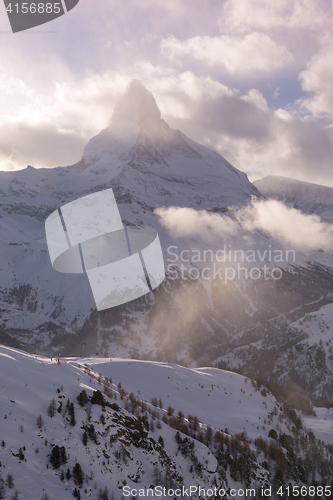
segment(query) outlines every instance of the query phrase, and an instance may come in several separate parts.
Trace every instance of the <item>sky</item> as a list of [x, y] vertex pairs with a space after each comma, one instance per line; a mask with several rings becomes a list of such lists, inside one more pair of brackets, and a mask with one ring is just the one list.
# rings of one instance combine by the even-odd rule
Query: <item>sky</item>
[[139, 79], [153, 94], [164, 118], [171, 127], [179, 129], [191, 138], [217, 151], [236, 167], [247, 173], [252, 182], [267, 175], [278, 175], [333, 186], [333, 3], [327, 0], [180, 0], [106, 0], [100, 3], [93, 0], [80, 0], [79, 4], [67, 14], [47, 24], [24, 32], [12, 34], [4, 6], [0, 6], [0, 170], [15, 170], [25, 168], [28, 164], [38, 168], [70, 165], [80, 160], [86, 141], [107, 126], [116, 100], [132, 79]]

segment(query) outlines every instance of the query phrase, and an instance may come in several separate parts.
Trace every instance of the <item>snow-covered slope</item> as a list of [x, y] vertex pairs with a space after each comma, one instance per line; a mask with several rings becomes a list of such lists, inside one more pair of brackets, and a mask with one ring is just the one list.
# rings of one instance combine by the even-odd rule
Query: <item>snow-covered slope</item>
[[[127, 360], [71, 358], [58, 364], [56, 360], [28, 354], [8, 347], [0, 347], [0, 456], [3, 479], [9, 484], [8, 474], [14, 481], [14, 486], [6, 489], [8, 496], [16, 491], [18, 500], [40, 500], [45, 494], [52, 500], [73, 498], [73, 491], [80, 491], [80, 498], [100, 499], [106, 487], [104, 499], [120, 499], [124, 486], [142, 490], [159, 485], [169, 488], [197, 486], [241, 490], [244, 486], [257, 488], [270, 483], [287, 450], [276, 441], [279, 433], [281, 442], [288, 450], [293, 442], [292, 423], [281, 410], [279, 403], [262, 386], [260, 392], [250, 379], [226, 371], [209, 369], [193, 370], [175, 365]], [[81, 483], [71, 475], [78, 463], [83, 473]], [[249, 442], [245, 434], [230, 436], [231, 430], [235, 433], [247, 430], [252, 438]], [[315, 452], [324, 449], [322, 443], [317, 443], [311, 438]], [[324, 430], [317, 419], [313, 425], [319, 433]], [[297, 479], [298, 484], [304, 484], [305, 469], [301, 479]], [[243, 494], [234, 493], [233, 498], [242, 498]], [[60, 457], [56, 455], [56, 447], [60, 447]], [[170, 409], [171, 405], [175, 410], [172, 418]], [[295, 480], [300, 477], [295, 468]], [[190, 498], [198, 498], [198, 494], [192, 494]], [[81, 403], [76, 399], [81, 393]], [[299, 450], [300, 458], [306, 456]], [[307, 457], [312, 457], [310, 448]]]
[[320, 216], [322, 220], [329, 221], [333, 221], [333, 188], [297, 180], [290, 178], [279, 176], [268, 176], [253, 183], [265, 197], [279, 200], [290, 206], [292, 206], [307, 214], [315, 214]]
[[263, 430], [263, 423], [268, 414], [272, 412], [276, 403], [275, 397], [269, 395], [264, 399], [260, 392], [256, 392], [251, 384], [251, 380], [241, 375], [234, 373], [212, 368], [191, 369], [174, 364], [145, 362], [143, 361], [112, 359], [111, 363], [104, 360], [93, 359], [87, 361], [88, 366], [92, 366], [96, 372], [100, 372], [112, 378], [116, 383], [120, 382], [126, 390], [145, 400], [150, 401], [152, 396], [162, 400], [165, 410], [169, 405], [174, 409], [176, 414], [180, 409], [186, 416], [190, 414], [199, 418], [199, 420], [217, 429], [227, 429], [232, 434], [245, 431], [250, 438], [268, 435], [269, 428]]
[[[99, 489], [107, 488], [115, 493], [115, 498], [120, 498], [122, 485], [144, 488], [156, 483], [156, 466], [160, 471], [160, 477], [168, 472], [171, 484], [188, 486], [216, 480], [220, 483], [216, 473], [217, 461], [205, 445], [196, 440], [194, 451], [199, 461], [204, 464], [200, 476], [196, 477], [188, 472], [191, 462], [181, 454], [177, 455], [176, 431], [155, 417], [150, 422], [151, 429], [143, 435], [141, 445], [131, 443], [132, 434], [126, 435], [136, 422], [136, 418], [123, 408], [126, 399], [119, 398], [119, 382], [129, 390], [134, 381], [140, 381], [142, 391], [136, 391], [135, 396], [140, 400], [149, 402], [154, 395], [161, 396], [168, 390], [171, 397], [165, 396], [165, 403], [160, 412], [159, 419], [166, 410], [166, 404], [174, 405], [177, 410], [195, 410], [199, 393], [212, 396], [211, 385], [207, 386], [207, 375], [211, 382], [217, 382], [226, 389], [234, 391], [234, 397], [230, 392], [228, 400], [232, 407], [238, 399], [244, 403], [238, 421], [232, 423], [229, 412], [224, 403], [228, 396], [221, 397], [219, 402], [212, 397], [204, 404], [211, 409], [212, 420], [224, 429], [229, 424], [237, 431], [242, 431], [246, 420], [253, 415], [267, 416], [274, 405], [273, 398], [264, 399], [259, 393], [250, 400], [243, 392], [243, 388], [251, 392], [250, 381], [246, 387], [243, 377], [216, 370], [212, 378], [205, 372], [195, 372], [173, 365], [164, 365], [146, 362], [133, 363], [128, 360], [107, 361], [103, 360], [70, 359], [58, 365], [55, 360], [29, 355], [13, 349], [0, 347], [1, 406], [0, 415], [1, 462], [6, 474], [12, 474], [21, 499], [30, 500], [40, 499], [45, 490], [52, 500], [71, 497], [75, 486], [73, 479], [60, 481], [61, 470], [73, 469], [75, 463], [79, 462], [88, 478], [81, 491], [81, 498], [97, 498]], [[112, 396], [118, 395], [117, 402], [104, 410], [97, 404], [80, 407], [75, 399], [83, 388], [89, 396], [98, 389], [103, 389], [105, 377], [110, 380], [111, 375], [116, 377], [109, 386]], [[68, 461], [56, 470], [50, 466], [50, 454], [54, 445], [65, 446]], [[186, 380], [189, 392], [187, 400], [182, 402], [175, 387], [169, 387], [168, 379], [174, 385], [180, 385]], [[97, 444], [91, 437], [87, 445], [82, 444], [83, 431], [91, 425], [95, 427]], [[74, 404], [76, 425], [72, 426], [66, 406], [67, 400]], [[56, 399], [55, 409], [62, 407], [51, 417], [48, 413], [48, 407], [51, 400]], [[86, 361], [99, 370], [100, 377], [83, 366]], [[163, 439], [163, 448], [157, 443], [161, 435]], [[41, 414], [42, 424], [38, 426], [37, 418]], [[262, 430], [254, 430], [253, 434], [260, 435]], [[17, 456], [21, 448], [24, 458]], [[215, 387], [216, 392], [224, 393]]]

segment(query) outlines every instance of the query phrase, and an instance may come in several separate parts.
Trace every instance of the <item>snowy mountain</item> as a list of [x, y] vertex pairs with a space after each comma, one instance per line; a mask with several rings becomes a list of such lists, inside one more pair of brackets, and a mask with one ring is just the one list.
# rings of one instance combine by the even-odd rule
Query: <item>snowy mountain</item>
[[245, 205], [251, 196], [260, 196], [257, 190], [248, 180], [245, 174], [234, 168], [218, 154], [194, 142], [178, 131], [171, 130], [161, 117], [153, 96], [138, 82], [133, 81], [115, 109], [109, 126], [89, 142], [79, 163], [65, 168], [41, 169], [28, 168], [17, 172], [0, 172], [0, 188], [1, 200], [0, 211], [1, 225], [0, 230], [1, 282], [0, 297], [2, 313], [0, 328], [3, 342], [13, 338], [26, 345], [32, 342], [36, 345], [49, 345], [56, 330], [58, 336], [76, 333], [83, 328], [95, 306], [86, 275], [65, 275], [54, 272], [50, 264], [45, 238], [44, 221], [51, 212], [64, 204], [87, 194], [111, 187], [114, 191], [122, 219], [125, 223], [150, 225], [157, 228], [164, 248], [170, 239], [153, 210], [162, 206], [184, 206], [225, 212], [230, 204]]
[[191, 140], [178, 130], [172, 130], [161, 117], [160, 112], [152, 95], [137, 81], [132, 81], [126, 93], [116, 106], [109, 126], [89, 141], [85, 149], [81, 162], [69, 170], [84, 172], [84, 177], [92, 174], [107, 182], [112, 179], [112, 186], [115, 191], [116, 199], [122, 202], [126, 200], [127, 209], [130, 203], [132, 213], [140, 215], [143, 210], [153, 211], [158, 206], [175, 206], [205, 208], [223, 211], [229, 206], [246, 204], [251, 196], [260, 196], [259, 192], [248, 180], [246, 175], [230, 165], [223, 157]]
[[320, 216], [323, 221], [333, 221], [333, 188], [297, 180], [290, 178], [279, 176], [268, 176], [260, 180], [255, 181], [254, 184], [265, 197], [282, 201], [286, 204], [295, 208], [307, 214], [315, 214]]
[[[11, 348], [0, 347], [1, 408], [0, 413], [0, 489], [3, 495], [20, 500], [87, 498], [107, 500], [124, 498], [140, 490], [146, 494], [148, 488], [167, 488], [163, 498], [173, 497], [171, 490], [186, 488], [224, 489], [226, 498], [243, 498], [243, 488], [253, 488], [257, 494], [262, 486], [271, 487], [276, 491], [288, 480], [293, 484], [310, 485], [315, 473], [318, 484], [331, 485], [331, 448], [316, 439], [312, 432], [305, 429], [296, 414], [285, 408], [261, 385], [237, 374], [210, 368], [195, 370], [170, 364], [115, 359], [71, 358], [58, 364], [57, 360], [28, 354]], [[322, 438], [326, 434], [320, 419], [313, 418], [313, 428]], [[295, 427], [301, 447], [297, 457], [293, 454]], [[199, 498], [198, 492], [193, 489], [189, 498]]]
[[[130, 303], [97, 313], [87, 276], [57, 273], [52, 268], [47, 250], [44, 225], [46, 217], [59, 207], [82, 196], [108, 188], [113, 188], [121, 217], [125, 224], [153, 226], [158, 232], [164, 252], [170, 244], [185, 248], [207, 249], [206, 240], [192, 235], [178, 239], [168, 232], [154, 210], [161, 207], [187, 207], [206, 211], [211, 214], [224, 213], [232, 220], [234, 211], [249, 204], [252, 198], [262, 199], [262, 195], [243, 173], [233, 167], [218, 154], [193, 141], [180, 132], [170, 129], [161, 116], [153, 96], [138, 82], [134, 81], [116, 106], [108, 127], [87, 143], [82, 160], [73, 166], [37, 170], [32, 167], [16, 172], [0, 172], [0, 339], [2, 343], [34, 352], [60, 356], [95, 355], [175, 362], [195, 366], [207, 366], [229, 354], [237, 356], [238, 349], [250, 351], [255, 343], [259, 342], [258, 357], [264, 359], [262, 364], [251, 358], [251, 371], [268, 379], [272, 373], [272, 352], [288, 352], [296, 340], [286, 334], [286, 325], [332, 301], [332, 260], [330, 252], [301, 253], [298, 262], [284, 266], [283, 280], [240, 280], [226, 284], [223, 280], [194, 280], [188, 277], [174, 279], [169, 271], [164, 283], [151, 293]], [[248, 247], [263, 249], [270, 247], [280, 248], [268, 234], [258, 231], [246, 235]], [[318, 396], [332, 396], [332, 390], [326, 377], [324, 382], [319, 378], [311, 391]], [[303, 384], [298, 374], [289, 372], [294, 381]], [[242, 361], [232, 367], [248, 371]], [[218, 237], [215, 248], [220, 248], [225, 239]]]

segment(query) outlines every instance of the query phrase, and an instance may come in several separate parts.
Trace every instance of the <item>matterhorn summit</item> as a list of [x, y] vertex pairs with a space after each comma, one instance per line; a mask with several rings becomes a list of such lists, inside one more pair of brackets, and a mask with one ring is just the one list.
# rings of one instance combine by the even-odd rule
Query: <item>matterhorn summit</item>
[[129, 85], [123, 97], [116, 103], [112, 117], [107, 127], [89, 141], [84, 151], [83, 158], [78, 165], [80, 169], [104, 176], [117, 193], [120, 199], [130, 200], [132, 204], [144, 205], [151, 211], [160, 206], [182, 206], [223, 211], [230, 205], [245, 205], [251, 195], [260, 196], [256, 188], [248, 181], [247, 176], [228, 163], [223, 157], [190, 139], [178, 130], [172, 130], [163, 119], [153, 96], [139, 81], [133, 80]]
[[89, 163], [97, 160], [102, 160], [103, 155], [111, 154], [117, 151], [119, 154], [121, 147], [124, 152], [136, 144], [140, 135], [141, 141], [148, 136], [152, 139], [158, 137], [163, 141], [163, 135], [169, 133], [170, 129], [166, 123], [161, 119], [161, 114], [158, 108], [155, 100], [151, 93], [137, 80], [132, 80], [123, 96], [116, 104], [111, 118], [107, 128], [91, 139], [85, 148], [83, 158]]
[[[0, 273], [0, 297], [2, 313], [1, 329], [3, 338], [17, 346], [19, 341], [22, 345], [38, 344], [41, 350], [54, 346], [68, 335], [87, 335], [86, 343], [92, 334], [100, 331], [100, 317], [95, 317], [95, 305], [86, 275], [64, 275], [53, 271], [47, 249], [45, 234], [45, 220], [50, 214], [71, 201], [109, 188], [113, 190], [122, 221], [126, 225], [140, 225], [154, 227], [158, 232], [163, 249], [173, 242], [156, 213], [156, 208], [176, 206], [224, 213], [230, 206], [245, 206], [252, 196], [261, 196], [257, 188], [250, 183], [246, 175], [229, 164], [222, 156], [190, 139], [180, 131], [171, 129], [163, 119], [153, 96], [139, 81], [132, 81], [121, 99], [117, 102], [107, 127], [89, 141], [82, 158], [77, 164], [65, 167], [35, 169], [30, 167], [17, 172], [3, 172], [0, 176], [0, 191], [2, 195], [0, 210], [0, 254], [2, 258]], [[105, 324], [107, 332], [114, 327], [118, 330], [117, 322], [114, 318], [114, 325]], [[76, 341], [67, 340], [72, 350], [75, 351]]]
[[152, 94], [137, 80], [132, 80], [128, 86], [126, 91], [121, 99], [116, 104], [110, 123], [110, 129], [115, 134], [119, 131], [119, 135], [123, 134], [127, 135], [131, 127], [136, 130], [136, 132], [140, 131], [155, 135], [161, 134], [163, 130], [166, 131], [170, 130], [166, 123], [162, 120], [160, 111]]

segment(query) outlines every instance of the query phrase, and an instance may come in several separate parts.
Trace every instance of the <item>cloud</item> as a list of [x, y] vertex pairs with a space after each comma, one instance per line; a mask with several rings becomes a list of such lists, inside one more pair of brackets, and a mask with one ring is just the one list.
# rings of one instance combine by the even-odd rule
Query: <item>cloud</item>
[[309, 97], [302, 100], [302, 106], [311, 112], [316, 117], [333, 119], [333, 88], [332, 84], [333, 78], [333, 37], [327, 35], [323, 41], [321, 50], [311, 58], [305, 71], [300, 74], [300, 79], [303, 90], [309, 93]]
[[326, 0], [276, 0], [272, 3], [265, 0], [227, 0], [221, 8], [220, 20], [220, 24], [223, 29], [232, 32], [247, 32], [255, 30], [261, 30], [265, 32], [277, 28], [308, 28], [312, 30], [320, 29], [324, 26], [329, 26], [332, 18], [332, 4]]
[[159, 208], [154, 211], [160, 217], [162, 225], [167, 228], [170, 233], [177, 237], [185, 237], [197, 235], [204, 239], [209, 239], [213, 237], [217, 234], [227, 236], [235, 236], [240, 232], [240, 228], [237, 222], [228, 217], [221, 216], [215, 213], [210, 213], [204, 210], [200, 211], [190, 208], [171, 207], [169, 208]]
[[178, 128], [190, 137], [217, 151], [236, 167], [244, 171], [254, 179], [269, 175], [283, 175], [307, 181], [333, 185], [332, 159], [333, 155], [333, 129], [306, 116], [298, 115], [284, 109], [272, 110], [259, 90], [253, 89], [243, 95], [236, 89], [229, 88], [209, 78], [197, 77], [190, 72], [162, 77], [152, 83], [152, 89], [165, 119], [174, 128]]
[[333, 241], [333, 225], [321, 221], [320, 216], [304, 214], [295, 208], [291, 208], [276, 200], [255, 201], [250, 205], [236, 213], [236, 217], [245, 231], [262, 231], [269, 235], [274, 239], [286, 245], [290, 245], [302, 249], [312, 249], [322, 248], [326, 250], [331, 248]]
[[190, 56], [205, 64], [212, 66], [223, 67], [231, 74], [237, 73], [240, 75], [254, 75], [258, 72], [262, 74], [269, 74], [276, 70], [281, 68], [293, 60], [292, 56], [285, 47], [274, 42], [270, 37], [263, 33], [253, 32], [242, 37], [228, 36], [211, 37], [207, 36], [199, 36], [182, 41], [171, 36], [161, 42], [161, 51], [173, 61], [178, 61], [185, 56]]
[[68, 165], [79, 161], [82, 155], [83, 149], [88, 140], [106, 126], [111, 115], [115, 101], [122, 93], [131, 78], [125, 75], [118, 75], [111, 72], [107, 72], [99, 75], [92, 74], [79, 79], [70, 74], [55, 81], [50, 86], [46, 83], [44, 87], [36, 89], [33, 85], [29, 85], [19, 77], [4, 73], [0, 76], [0, 91], [3, 98], [3, 103], [0, 115], [0, 168], [8, 170], [25, 168], [27, 164], [32, 164], [36, 167], [54, 167], [60, 165]]
[[0, 164], [4, 170], [13, 170], [25, 168], [29, 164], [37, 168], [63, 165], [76, 163], [81, 158], [86, 141], [73, 132], [61, 132], [54, 126], [42, 123], [37, 126], [32, 126], [22, 123], [16, 124], [7, 124], [4, 126], [0, 126]]
[[246, 207], [232, 210], [230, 215], [222, 215], [205, 211], [197, 211], [191, 208], [170, 207], [156, 209], [155, 213], [160, 217], [161, 224], [175, 237], [182, 237], [195, 236], [207, 241], [223, 238], [227, 241], [235, 237], [243, 237], [245, 242], [249, 235], [259, 231], [269, 236], [282, 245], [307, 251], [320, 248], [328, 250], [332, 247], [333, 239], [333, 225], [322, 222], [318, 216], [304, 214], [295, 208], [291, 208], [276, 200], [258, 200], [253, 202]]

